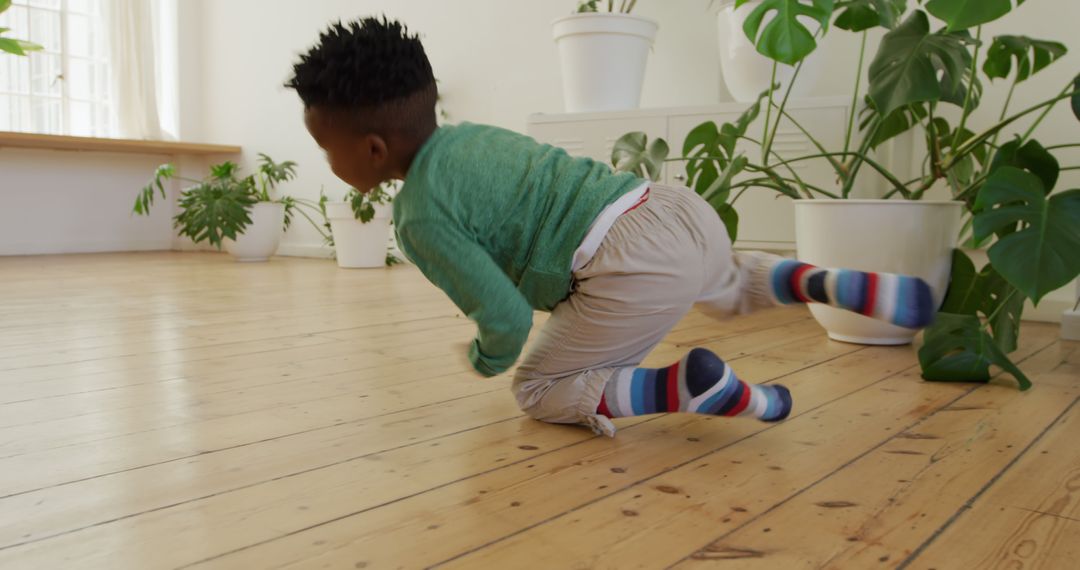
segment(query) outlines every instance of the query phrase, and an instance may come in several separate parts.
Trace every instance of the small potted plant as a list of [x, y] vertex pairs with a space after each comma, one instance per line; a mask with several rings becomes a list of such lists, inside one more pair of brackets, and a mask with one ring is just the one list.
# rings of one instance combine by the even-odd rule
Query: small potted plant
[[[1080, 74], [1039, 103], [1017, 111], [1009, 106], [1021, 83], [1061, 58], [1068, 51], [1062, 43], [1006, 34], [984, 41], [981, 25], [997, 20], [1014, 8], [1010, 2], [974, 2], [939, 0], [911, 7], [905, 0], [857, 0], [835, 3], [825, 0], [765, 0], [756, 17], [747, 18], [742, 30], [773, 63], [773, 78], [780, 63], [796, 63], [792, 83], [828, 25], [862, 34], [862, 45], [843, 149], [827, 149], [786, 111], [791, 84], [779, 96], [775, 82], [734, 124], [703, 123], [688, 134], [679, 158], [669, 158], [665, 141], [648, 141], [643, 133], [628, 133], [616, 143], [613, 156], [615, 167], [656, 176], [665, 160], [685, 161], [689, 184], [715, 207], [734, 240], [739, 222], [734, 204], [745, 191], [774, 191], [796, 200], [797, 248], [801, 259], [818, 265], [919, 275], [930, 283], [942, 305], [935, 324], [926, 331], [919, 357], [925, 379], [945, 381], [989, 381], [991, 364], [1006, 370], [1025, 390], [1031, 383], [1007, 355], [1016, 350], [1024, 301], [1035, 302], [1080, 276], [1080, 188], [1054, 193], [1060, 172], [1078, 167], [1061, 165], [1055, 155], [1060, 149], [1080, 147], [1080, 142], [1045, 146], [1032, 137], [1053, 106], [1068, 99], [1080, 120]], [[832, 338], [872, 343], [910, 342], [915, 333], [857, 315], [835, 315], [830, 306], [810, 307]], [[872, 151], [881, 144], [914, 128], [926, 146], [922, 173], [907, 181], [877, 162]], [[968, 125], [984, 96], [979, 70], [989, 80], [1007, 79], [1008, 93], [1003, 108], [994, 111], [991, 126], [975, 133]], [[772, 146], [782, 121], [806, 134], [817, 152], [804, 156], [781, 156]], [[826, 160], [836, 175], [835, 184], [816, 186], [802, 179], [794, 165], [806, 160]], [[852, 191], [867, 171], [887, 184], [882, 200], [851, 200]], [[881, 26], [887, 30], [867, 70], [867, 90], [862, 89], [866, 31]], [[965, 234], [964, 246], [987, 247], [989, 263], [981, 269], [957, 246]], [[1035, 117], [1033, 125], [1011, 140], [1000, 140], [1003, 131], [1024, 117]], [[748, 134], [748, 127], [761, 115], [766, 119], [760, 139]], [[945, 22], [944, 28], [932, 31], [927, 11]], [[927, 200], [931, 190], [948, 195], [949, 200]], [[817, 23], [817, 31], [807, 29], [804, 17]], [[736, 8], [751, 0], [736, 0]]]
[[391, 205], [395, 188], [391, 183], [385, 183], [366, 193], [351, 188], [342, 202], [329, 202], [324, 195], [321, 202], [324, 206], [329, 227], [332, 231], [329, 243], [334, 246], [338, 266], [344, 268], [371, 268], [395, 265], [401, 261], [388, 248], [391, 220]]
[[321, 214], [319, 203], [291, 197], [274, 198], [273, 194], [278, 184], [295, 178], [295, 163], [290, 161], [277, 163], [265, 154], [259, 154], [259, 165], [256, 173], [241, 178], [238, 165], [230, 161], [211, 166], [209, 177], [199, 180], [179, 176], [174, 165], [166, 164], [159, 166], [151, 182], [140, 191], [134, 206], [134, 214], [147, 215], [157, 193], [162, 198], [166, 198], [165, 181], [176, 179], [193, 184], [182, 191], [178, 203], [180, 211], [174, 218], [174, 225], [179, 235], [188, 237], [195, 243], [207, 242], [219, 249], [224, 248], [239, 261], [265, 261], [276, 252], [283, 231], [289, 227], [294, 214], [300, 213], [322, 234], [322, 227], [304, 209]]
[[639, 106], [647, 58], [658, 28], [657, 22], [631, 14], [637, 0], [586, 0], [580, 2], [576, 13], [553, 21], [553, 34], [560, 56], [565, 108], [567, 112], [589, 112], [633, 109]]

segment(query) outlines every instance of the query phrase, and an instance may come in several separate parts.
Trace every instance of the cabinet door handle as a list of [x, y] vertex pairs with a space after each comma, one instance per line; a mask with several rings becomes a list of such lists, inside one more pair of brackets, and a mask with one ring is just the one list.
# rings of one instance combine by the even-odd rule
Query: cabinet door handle
[[674, 179], [680, 182], [685, 182], [686, 180], [686, 175], [684, 174], [678, 174], [674, 176]]

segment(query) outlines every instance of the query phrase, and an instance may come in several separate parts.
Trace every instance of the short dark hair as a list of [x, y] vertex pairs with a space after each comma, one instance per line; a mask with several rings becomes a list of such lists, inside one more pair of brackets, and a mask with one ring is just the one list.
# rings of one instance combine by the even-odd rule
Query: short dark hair
[[418, 36], [410, 35], [406, 25], [383, 18], [370, 17], [344, 24], [340, 22], [333, 24], [320, 35], [319, 43], [310, 49], [293, 68], [294, 76], [285, 86], [296, 90], [306, 108], [314, 107], [357, 114], [367, 128], [377, 131], [390, 128], [421, 129], [434, 125], [437, 90], [432, 68]]

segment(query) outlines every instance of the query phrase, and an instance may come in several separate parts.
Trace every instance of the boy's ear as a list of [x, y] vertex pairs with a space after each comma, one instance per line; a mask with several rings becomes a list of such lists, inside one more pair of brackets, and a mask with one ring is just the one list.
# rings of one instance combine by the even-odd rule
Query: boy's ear
[[377, 164], [385, 164], [389, 158], [389, 151], [388, 146], [384, 138], [376, 134], [369, 134], [366, 138], [365, 144], [367, 145], [366, 150], [372, 161]]

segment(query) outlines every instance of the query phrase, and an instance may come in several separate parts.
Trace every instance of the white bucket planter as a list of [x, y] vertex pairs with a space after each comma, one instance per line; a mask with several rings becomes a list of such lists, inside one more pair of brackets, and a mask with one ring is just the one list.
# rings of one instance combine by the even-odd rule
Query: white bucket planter
[[251, 222], [235, 241], [228, 239], [224, 240], [224, 248], [240, 262], [252, 262], [265, 261], [277, 251], [283, 231], [284, 219], [284, 204], [269, 202], [260, 202], [252, 206], [250, 214]]
[[327, 208], [327, 215], [330, 221], [335, 247], [337, 263], [342, 268], [372, 268], [385, 267], [390, 228], [391, 210], [390, 205], [375, 205], [375, 218], [364, 224], [356, 219], [349, 203], [328, 203]]
[[[896, 273], [921, 277], [932, 287], [935, 309], [943, 300], [949, 283], [952, 253], [957, 244], [964, 206], [962, 202], [944, 201], [864, 200], [820, 200], [795, 200], [797, 255], [800, 260], [820, 267]], [[911, 343], [918, 332], [822, 304], [810, 304], [810, 310], [832, 339], [846, 342], [877, 345], [897, 345]]]
[[619, 13], [576, 14], [555, 20], [553, 24], [553, 35], [560, 53], [565, 110], [571, 113], [636, 109], [639, 105], [647, 58], [659, 25], [650, 19]]
[[[755, 102], [761, 93], [768, 90], [772, 76], [773, 61], [758, 53], [755, 46], [743, 30], [744, 21], [761, 2], [753, 1], [735, 9], [733, 0], [727, 0], [721, 5], [718, 18], [719, 32], [718, 36], [722, 76], [728, 90], [737, 102]], [[796, 85], [791, 93], [796, 97], [809, 96], [816, 78], [820, 75], [822, 59], [820, 55], [821, 49], [820, 43], [818, 48], [806, 59]], [[785, 65], [778, 65], [776, 79], [784, 89], [789, 84], [796, 68]], [[767, 15], [762, 25], [767, 24], [772, 15]]]

